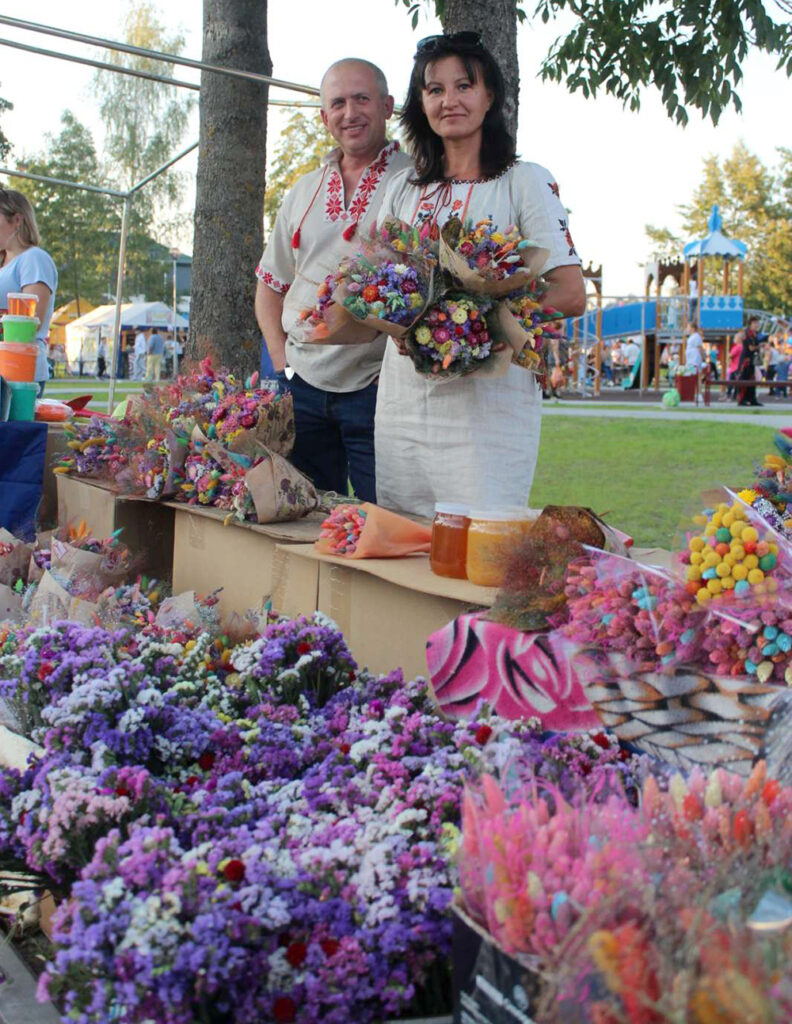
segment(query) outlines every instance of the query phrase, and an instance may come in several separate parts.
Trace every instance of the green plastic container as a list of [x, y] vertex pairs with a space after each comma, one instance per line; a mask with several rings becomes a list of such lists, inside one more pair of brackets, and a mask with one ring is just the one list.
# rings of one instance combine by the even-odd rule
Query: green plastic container
[[17, 421], [33, 421], [35, 414], [35, 404], [39, 387], [37, 383], [5, 381], [7, 385], [11, 390], [11, 401], [8, 420]]
[[3, 340], [7, 342], [35, 342], [39, 321], [37, 317], [6, 314], [2, 318]]

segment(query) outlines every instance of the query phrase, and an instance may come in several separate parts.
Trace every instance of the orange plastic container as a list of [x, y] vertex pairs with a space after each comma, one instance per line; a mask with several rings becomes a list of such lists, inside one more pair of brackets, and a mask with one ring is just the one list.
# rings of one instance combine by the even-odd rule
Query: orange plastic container
[[37, 299], [36, 295], [28, 293], [8, 293], [8, 310], [9, 314], [30, 317], [36, 316], [37, 303]]
[[33, 382], [35, 375], [35, 370], [38, 352], [38, 347], [34, 344], [11, 342], [0, 342], [0, 375], [9, 381], [18, 382]]

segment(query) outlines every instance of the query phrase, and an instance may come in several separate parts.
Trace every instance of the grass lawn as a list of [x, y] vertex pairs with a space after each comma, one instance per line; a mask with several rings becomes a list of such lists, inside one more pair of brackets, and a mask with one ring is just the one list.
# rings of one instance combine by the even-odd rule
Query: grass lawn
[[[48, 381], [44, 397], [66, 401], [81, 396], [90, 394], [94, 397], [89, 404], [90, 408], [103, 412], [107, 411], [107, 403], [109, 391], [109, 386], [106, 380], [101, 381], [89, 378], [85, 378], [81, 380], [65, 379], [59, 379]], [[116, 404], [130, 394], [140, 392], [143, 383], [125, 380], [116, 382], [115, 395]]]
[[692, 511], [700, 492], [724, 484], [739, 488], [751, 484], [755, 463], [772, 450], [772, 427], [765, 432], [752, 425], [721, 424], [698, 421], [664, 421], [550, 416], [543, 418], [540, 451], [530, 502], [533, 508], [551, 504], [576, 504], [590, 507], [599, 514], [608, 513], [607, 521], [633, 536], [637, 545], [668, 548], [683, 515]]

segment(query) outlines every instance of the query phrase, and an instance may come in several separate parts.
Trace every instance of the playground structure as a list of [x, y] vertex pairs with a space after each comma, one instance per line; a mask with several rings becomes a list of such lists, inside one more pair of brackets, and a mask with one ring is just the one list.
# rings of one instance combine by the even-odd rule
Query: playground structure
[[[689, 323], [698, 328], [704, 341], [717, 346], [721, 379], [727, 378], [730, 343], [750, 317], [758, 317], [761, 332], [771, 333], [775, 328], [779, 318], [764, 311], [744, 308], [743, 276], [747, 247], [744, 242], [728, 238], [723, 232], [719, 208], [714, 205], [709, 220], [709, 235], [684, 245], [682, 261], [656, 261], [645, 264], [645, 293], [642, 300], [635, 297], [604, 299], [602, 292], [602, 266], [583, 270], [584, 278], [594, 286], [588, 300], [591, 307], [585, 314], [568, 322], [568, 336], [577, 352], [588, 353], [594, 347], [594, 394], [600, 394], [602, 349], [598, 342], [609, 344], [621, 339], [633, 338], [639, 345], [640, 355], [622, 385], [625, 389], [660, 390], [663, 350], [670, 345], [680, 365], [685, 366], [685, 338]], [[585, 391], [585, 370], [587, 355], [579, 361], [576, 387]], [[663, 285], [672, 278], [676, 294], [662, 295]]]

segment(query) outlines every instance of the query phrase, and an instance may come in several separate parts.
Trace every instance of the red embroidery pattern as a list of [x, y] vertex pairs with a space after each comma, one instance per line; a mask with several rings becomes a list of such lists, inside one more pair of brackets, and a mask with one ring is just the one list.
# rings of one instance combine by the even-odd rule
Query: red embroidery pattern
[[564, 235], [566, 242], [569, 247], [568, 255], [570, 256], [577, 255], [574, 243], [566, 220], [564, 219], [559, 219], [560, 230]]
[[456, 199], [453, 203], [451, 209], [452, 214], [456, 212], [463, 207], [463, 203], [461, 199]]
[[547, 182], [548, 186], [553, 194], [558, 198], [560, 198], [560, 192], [558, 184], [555, 182]]
[[284, 294], [289, 290], [290, 284], [282, 282], [269, 271], [265, 269], [260, 262], [255, 272], [257, 278], [274, 290]]
[[386, 170], [391, 156], [400, 149], [400, 144], [396, 140], [384, 148], [376, 159], [368, 168], [360, 180], [347, 210], [343, 207], [343, 181], [337, 168], [333, 169], [328, 178], [326, 189], [326, 198], [325, 219], [332, 222], [352, 220], [356, 224], [364, 217], [371, 199], [380, 181]]

